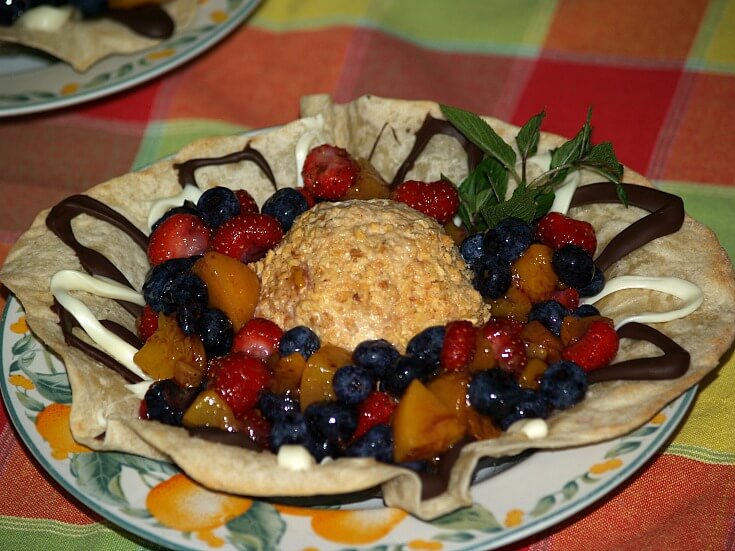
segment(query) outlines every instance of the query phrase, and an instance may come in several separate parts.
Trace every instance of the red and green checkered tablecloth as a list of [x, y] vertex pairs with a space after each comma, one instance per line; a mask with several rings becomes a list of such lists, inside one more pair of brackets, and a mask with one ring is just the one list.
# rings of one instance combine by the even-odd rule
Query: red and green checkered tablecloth
[[[546, 110], [545, 130], [573, 136], [592, 105], [595, 142], [611, 140], [621, 161], [652, 179], [658, 187], [683, 196], [688, 213], [713, 228], [732, 258], [735, 253], [735, 106], [735, 1], [721, 0], [569, 0], [337, 1], [265, 0], [253, 17], [220, 44], [180, 68], [134, 89], [72, 108], [0, 120], [0, 253], [3, 257], [36, 213], [62, 198], [171, 153], [198, 137], [227, 134], [284, 123], [297, 117], [301, 95], [324, 92], [343, 102], [367, 93], [389, 97], [438, 100], [520, 124], [542, 109]], [[717, 372], [705, 380], [685, 424], [644, 469], [611, 495], [564, 522], [509, 548], [537, 550], [584, 550], [735, 549], [735, 362], [728, 355]], [[19, 441], [4, 411], [0, 408], [0, 543], [3, 549], [146, 549], [148, 544], [116, 528], [76, 502], [45, 475]]]

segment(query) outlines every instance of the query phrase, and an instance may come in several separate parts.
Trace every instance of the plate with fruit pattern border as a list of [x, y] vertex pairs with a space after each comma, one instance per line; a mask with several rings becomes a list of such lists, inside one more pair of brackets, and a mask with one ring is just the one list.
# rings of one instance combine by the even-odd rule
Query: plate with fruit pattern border
[[688, 411], [696, 392], [696, 386], [672, 402], [642, 427], [623, 437], [598, 444], [566, 450], [539, 452], [473, 486], [474, 505], [430, 522], [423, 522], [397, 509], [385, 507], [376, 497], [347, 505], [305, 507], [255, 500], [209, 491], [193, 483], [173, 465], [126, 454], [93, 452], [73, 442], [68, 425], [71, 392], [64, 365], [34, 337], [28, 328], [20, 303], [12, 296], [8, 299], [1, 324], [2, 352], [0, 389], [10, 418], [22, 440], [45, 471], [74, 498], [124, 530], [155, 543], [174, 549], [261, 550], [280, 549], [399, 551], [413, 549], [444, 551], [492, 549], [528, 537], [560, 522], [604, 497], [636, 472], [666, 442]]
[[0, 51], [0, 117], [39, 112], [65, 107], [100, 98], [132, 87], [154, 78], [179, 66], [215, 45], [231, 32], [256, 9], [262, 0], [200, 0], [194, 21], [191, 25], [149, 49], [126, 55], [114, 55], [101, 60], [84, 73], [77, 72], [69, 65], [44, 54], [8, 44], [2, 44]]

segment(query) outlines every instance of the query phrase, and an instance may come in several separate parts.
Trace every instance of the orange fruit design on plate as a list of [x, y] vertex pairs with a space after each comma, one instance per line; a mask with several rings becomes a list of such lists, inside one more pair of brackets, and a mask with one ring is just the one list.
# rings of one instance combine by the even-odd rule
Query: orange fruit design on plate
[[220, 547], [225, 543], [223, 539], [215, 535], [213, 531], [233, 519], [245, 513], [251, 506], [252, 500], [245, 498], [217, 492], [206, 489], [182, 474], [177, 474], [154, 487], [147, 495], [146, 505], [150, 513], [162, 524], [171, 528], [186, 532], [194, 532], [198, 538], [213, 547]]
[[25, 316], [21, 316], [18, 320], [10, 325], [10, 329], [13, 333], [20, 334], [24, 334], [30, 330], [27, 324]]
[[352, 545], [365, 544], [377, 541], [388, 534], [407, 516], [406, 512], [398, 509], [390, 508], [362, 510], [355, 510], [313, 509], [282, 505], [275, 505], [276, 509], [283, 514], [312, 517], [311, 526], [314, 532], [325, 539], [339, 543]]
[[51, 454], [55, 459], [62, 460], [67, 458], [70, 453], [79, 453], [90, 452], [90, 449], [77, 443], [72, 436], [69, 423], [70, 413], [70, 407], [64, 404], [52, 403], [43, 409], [37, 416], [35, 421], [38, 432], [49, 444], [51, 448]]

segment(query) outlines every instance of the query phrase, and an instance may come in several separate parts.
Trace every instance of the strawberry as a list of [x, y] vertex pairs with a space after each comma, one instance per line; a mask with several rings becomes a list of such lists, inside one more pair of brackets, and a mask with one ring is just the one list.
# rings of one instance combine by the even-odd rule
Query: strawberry
[[333, 201], [341, 199], [352, 185], [356, 182], [360, 169], [359, 165], [345, 149], [325, 144], [314, 148], [307, 155], [302, 170], [302, 175], [305, 189], [310, 192], [317, 198]]
[[168, 260], [178, 258], [187, 258], [201, 254], [207, 250], [210, 238], [210, 230], [200, 217], [190, 214], [175, 214], [164, 220], [154, 231], [149, 238], [148, 253], [149, 262], [154, 266]]
[[578, 308], [579, 304], [579, 292], [574, 287], [569, 287], [565, 289], [556, 291], [552, 294], [551, 299], [561, 304], [569, 310], [574, 310]]
[[307, 209], [311, 208], [315, 205], [316, 201], [312, 193], [305, 188], [301, 187], [298, 187], [297, 190], [307, 201]]
[[136, 326], [139, 337], [145, 342], [158, 328], [158, 313], [150, 305], [146, 304], [143, 309], [141, 316], [136, 321]]
[[515, 373], [520, 373], [525, 367], [527, 363], [527, 356], [524, 342], [520, 336], [520, 332], [522, 328], [522, 324], [506, 318], [491, 318], [481, 329], [482, 336], [489, 341], [490, 346], [499, 365], [504, 370]]
[[451, 220], [458, 211], [460, 202], [457, 189], [451, 182], [444, 180], [426, 183], [412, 180], [408, 180], [401, 184], [394, 190], [392, 198], [396, 201], [402, 202], [426, 215], [434, 218], [442, 225]]
[[576, 245], [587, 251], [590, 255], [594, 255], [597, 245], [596, 235], [593, 226], [587, 222], [571, 218], [557, 212], [550, 212], [540, 219], [536, 228], [536, 235], [539, 241], [555, 250], [560, 248], [565, 245], [571, 244]]
[[263, 318], [256, 317], [251, 319], [245, 323], [235, 336], [233, 342], [232, 351], [236, 352], [240, 352], [248, 356], [267, 362], [270, 357], [277, 353], [283, 331], [278, 325], [271, 321]]
[[271, 371], [265, 363], [259, 360], [238, 352], [232, 352], [225, 356], [216, 358], [211, 361], [211, 367], [214, 372], [213, 386], [217, 393], [222, 396], [238, 418], [243, 418], [246, 412], [253, 408], [257, 403], [260, 393], [269, 386], [272, 378]]
[[606, 366], [611, 362], [617, 353], [619, 345], [619, 338], [614, 328], [608, 323], [604, 321], [594, 321], [579, 340], [562, 351], [562, 357], [577, 364], [587, 372]]
[[353, 441], [358, 439], [373, 427], [379, 424], [390, 424], [391, 418], [398, 404], [388, 393], [379, 391], [373, 391], [358, 407], [358, 424], [356, 429], [352, 436]]
[[446, 371], [464, 371], [473, 359], [476, 345], [476, 330], [472, 323], [468, 321], [452, 321], [446, 325], [445, 335], [443, 345], [440, 354], [440, 364]]
[[248, 191], [243, 189], [238, 189], [240, 190], [235, 190], [235, 194], [240, 204], [240, 210], [239, 214], [252, 213], [258, 213], [259, 209], [257, 204], [255, 200], [252, 196]]
[[281, 226], [275, 218], [267, 215], [255, 213], [245, 213], [231, 218], [216, 230], [211, 240], [210, 249], [215, 251], [238, 259], [245, 263], [253, 262], [263, 257], [265, 253], [281, 241], [283, 234]]

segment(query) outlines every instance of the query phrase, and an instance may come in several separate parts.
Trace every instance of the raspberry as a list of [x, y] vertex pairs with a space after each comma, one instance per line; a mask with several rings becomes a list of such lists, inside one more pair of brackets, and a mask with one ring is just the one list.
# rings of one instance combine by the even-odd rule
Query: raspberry
[[353, 440], [358, 439], [376, 425], [381, 424], [389, 425], [393, 414], [397, 406], [397, 402], [387, 393], [378, 391], [373, 391], [358, 407], [358, 424], [352, 436]]
[[252, 196], [248, 191], [243, 189], [238, 189], [240, 190], [235, 190], [235, 194], [238, 200], [240, 205], [240, 209], [239, 214], [254, 213], [258, 213], [259, 209], [257, 204], [255, 200]]
[[150, 305], [146, 304], [140, 317], [136, 321], [136, 326], [139, 337], [145, 342], [155, 332], [158, 327], [158, 313]]
[[571, 244], [576, 245], [587, 251], [590, 255], [594, 255], [597, 245], [596, 237], [594, 229], [588, 222], [574, 219], [557, 212], [550, 212], [540, 219], [536, 228], [536, 233], [538, 240], [554, 249], [560, 248], [565, 245]]
[[571, 311], [577, 309], [579, 305], [579, 300], [580, 296], [578, 291], [573, 286], [562, 290], [556, 291], [552, 294], [551, 299], [557, 302]]
[[476, 344], [476, 330], [470, 321], [454, 321], [447, 324], [444, 342], [440, 355], [440, 364], [446, 371], [464, 371], [472, 360], [474, 355]]
[[273, 354], [277, 353], [283, 332], [279, 326], [270, 320], [255, 317], [247, 321], [234, 337], [232, 352], [239, 352], [262, 361], [267, 361]]
[[245, 263], [257, 261], [264, 256], [266, 252], [274, 247], [280, 242], [283, 236], [283, 231], [278, 221], [274, 218], [268, 215], [253, 213], [245, 213], [231, 218], [216, 230], [211, 241], [211, 250], [236, 258]]
[[579, 365], [584, 371], [589, 372], [607, 365], [611, 362], [617, 353], [619, 345], [619, 338], [614, 328], [604, 321], [594, 321], [582, 337], [562, 352], [563, 358]]
[[302, 173], [305, 189], [318, 198], [333, 201], [343, 198], [349, 188], [356, 182], [360, 169], [359, 165], [345, 149], [325, 144], [312, 149], [308, 154], [304, 162]]
[[520, 336], [520, 328], [516, 332], [517, 327], [522, 327], [516, 322], [501, 318], [491, 318], [480, 331], [483, 337], [488, 340], [498, 363], [501, 368], [508, 372], [519, 373], [523, 370], [527, 363], [527, 357], [524, 343]]
[[178, 258], [189, 258], [203, 253], [208, 248], [210, 237], [210, 229], [200, 217], [190, 214], [175, 214], [162, 222], [152, 233], [149, 240], [148, 257], [153, 267], [165, 261]]
[[393, 194], [393, 199], [406, 204], [422, 213], [435, 219], [442, 225], [452, 219], [457, 212], [460, 204], [458, 191], [450, 181], [442, 180], [428, 183], [410, 180], [398, 185]]
[[245, 414], [257, 404], [259, 396], [269, 385], [272, 377], [270, 370], [262, 361], [249, 357], [242, 353], [234, 352], [220, 358], [217, 358], [211, 362], [214, 373], [213, 385], [218, 394], [223, 397], [238, 418], [242, 418]]

